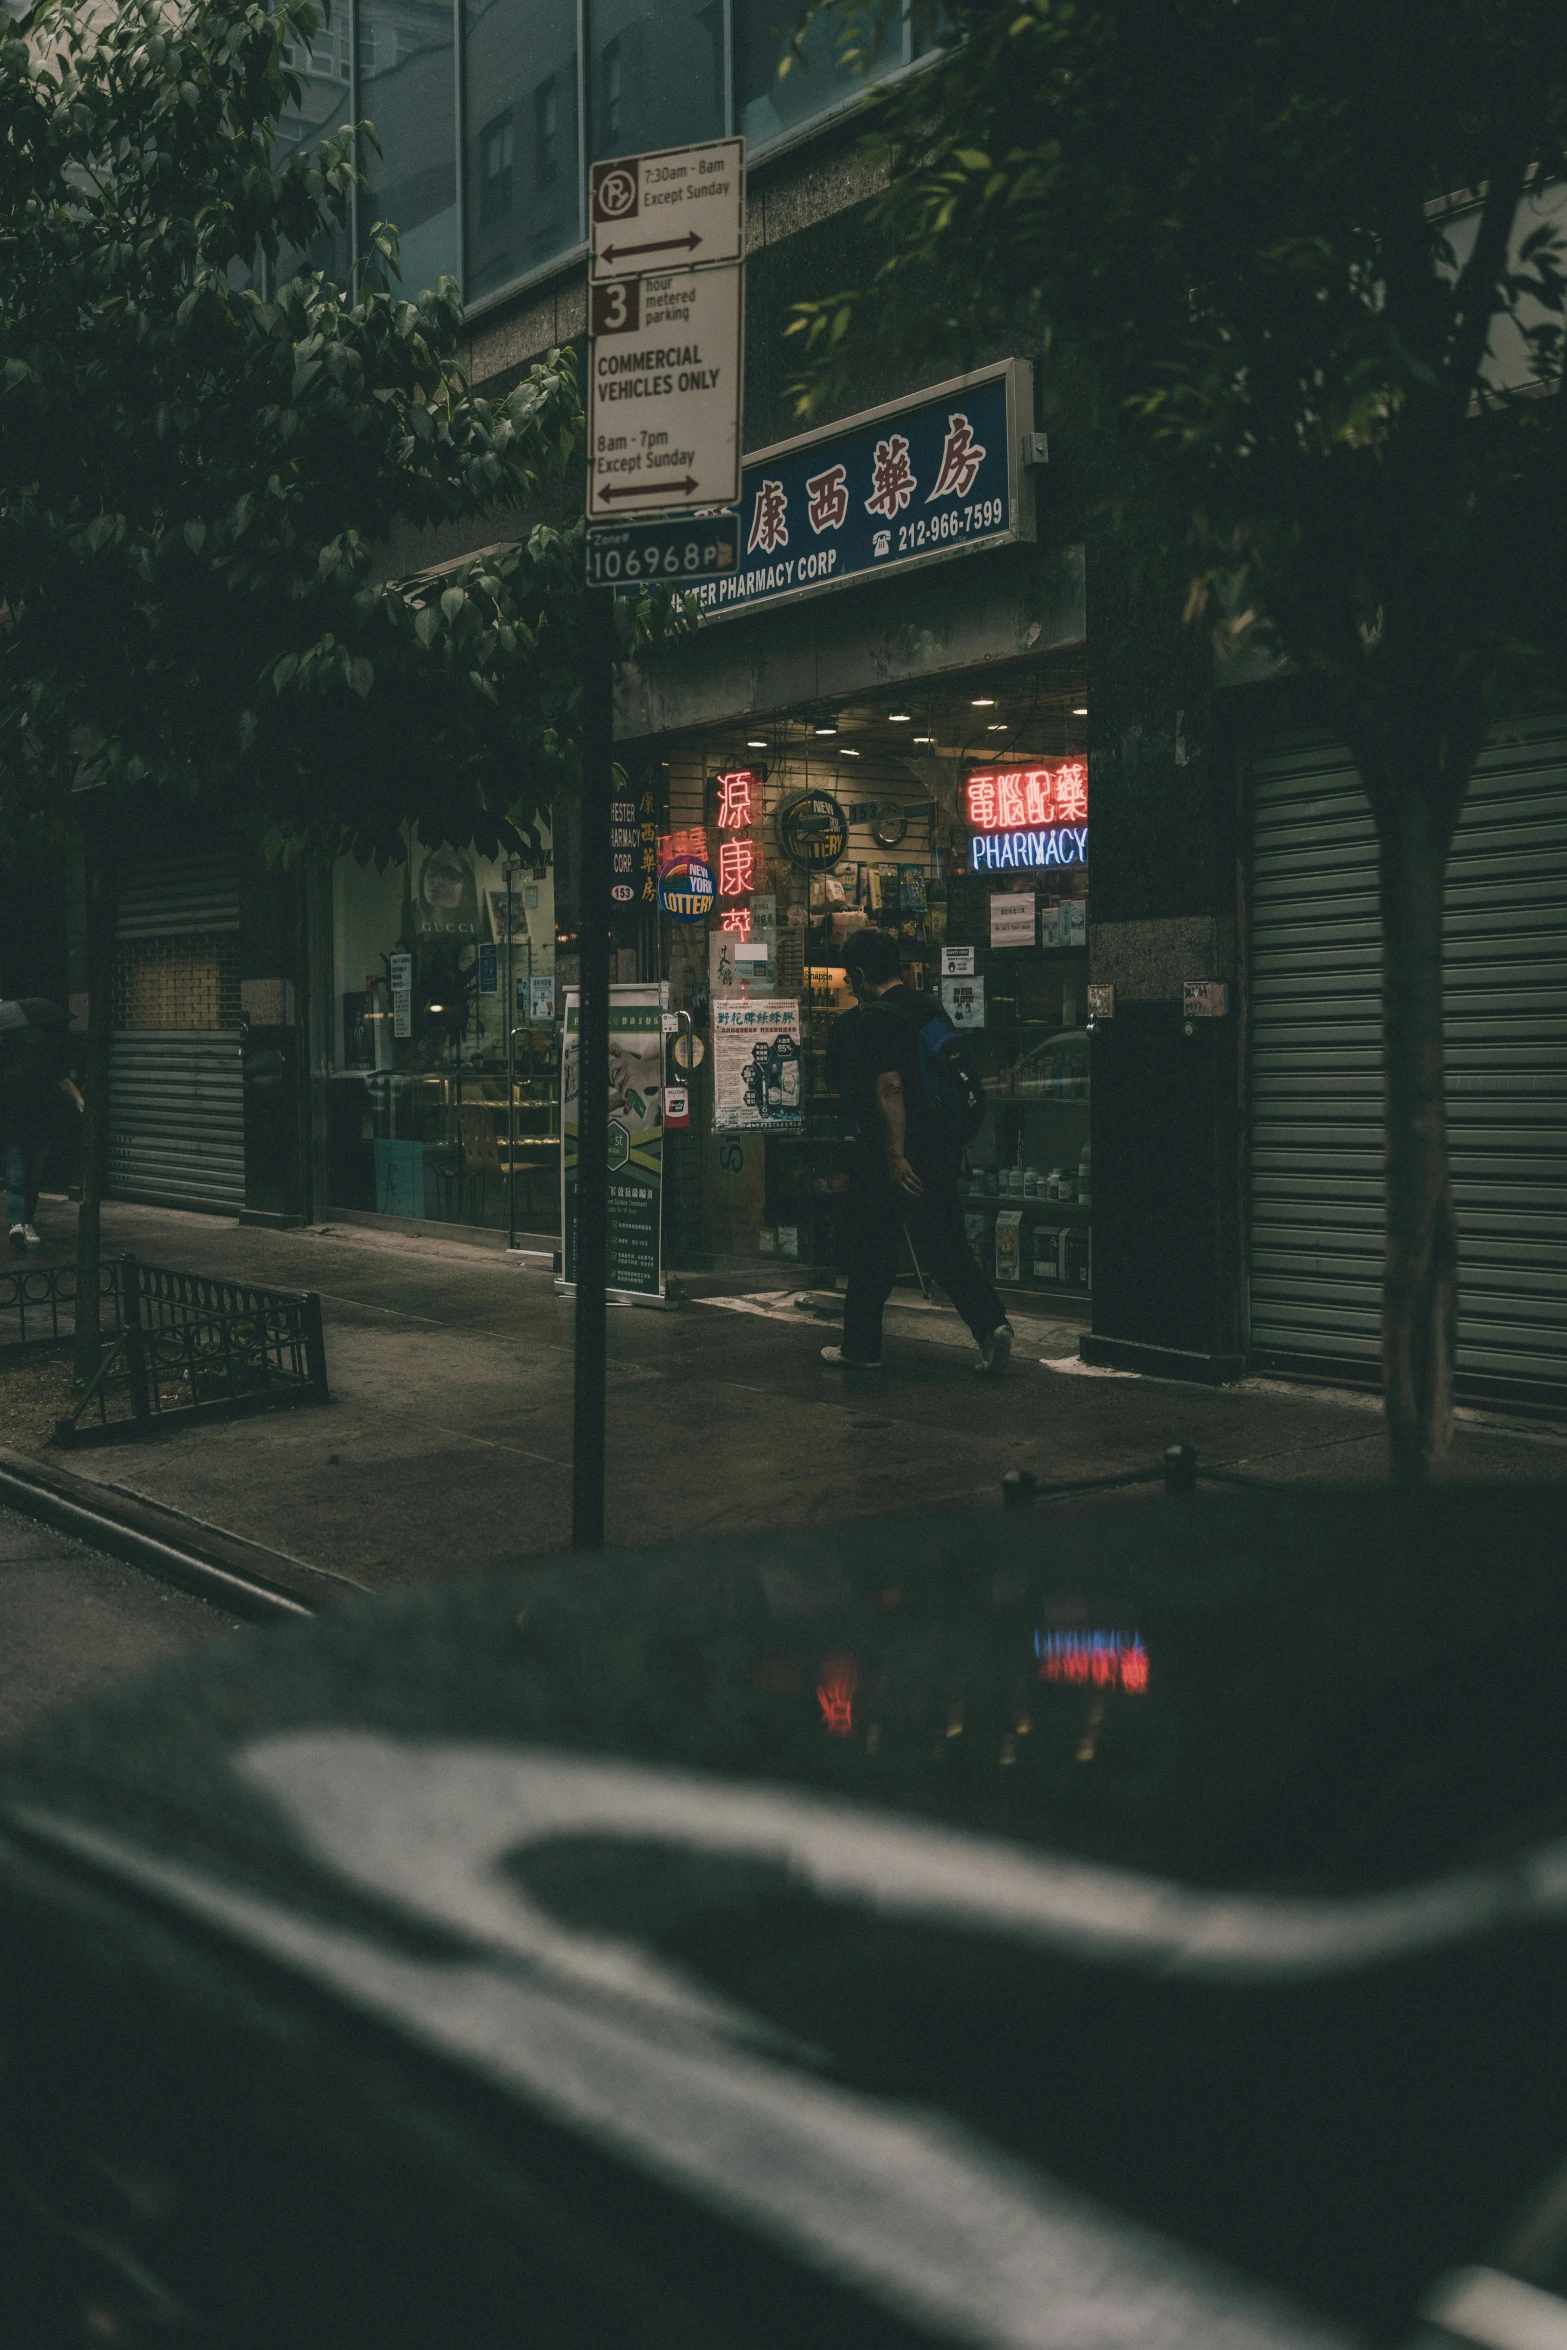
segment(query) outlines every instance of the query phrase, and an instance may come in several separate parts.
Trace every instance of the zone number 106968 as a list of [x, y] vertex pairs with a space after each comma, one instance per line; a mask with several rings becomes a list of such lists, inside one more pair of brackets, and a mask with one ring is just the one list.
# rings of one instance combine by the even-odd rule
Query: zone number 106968
[[692, 536], [679, 542], [625, 547], [603, 546], [588, 542], [588, 577], [591, 584], [653, 582], [689, 576], [695, 578], [734, 567], [733, 541], [704, 541]]

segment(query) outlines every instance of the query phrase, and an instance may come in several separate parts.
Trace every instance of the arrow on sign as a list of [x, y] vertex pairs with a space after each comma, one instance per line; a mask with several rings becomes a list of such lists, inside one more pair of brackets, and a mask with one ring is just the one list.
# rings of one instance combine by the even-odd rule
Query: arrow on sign
[[[648, 493], [646, 484], [606, 488], [596, 493], [599, 500], [604, 501], [623, 496], [634, 496], [645, 497]], [[688, 494], [695, 491], [700, 485], [695, 479], [688, 477], [682, 482], [658, 485], [675, 490], [682, 490]]]
[[605, 246], [601, 259], [611, 263], [628, 257], [677, 249], [692, 251], [702, 242], [700, 235], [693, 231], [682, 237], [630, 246]]

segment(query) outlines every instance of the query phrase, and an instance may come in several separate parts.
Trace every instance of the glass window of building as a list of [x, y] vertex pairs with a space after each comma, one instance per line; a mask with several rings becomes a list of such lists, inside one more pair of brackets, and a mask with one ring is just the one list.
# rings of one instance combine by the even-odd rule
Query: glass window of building
[[590, 0], [590, 95], [593, 157], [638, 152], [723, 136], [726, 128], [724, 0], [660, 0], [656, 12], [651, 0]]
[[408, 834], [406, 862], [381, 871], [341, 858], [333, 877], [334, 999], [328, 1129], [328, 1194], [332, 1208], [528, 1234], [552, 1235], [559, 1222], [559, 1046], [553, 860], [548, 828], [540, 825], [525, 856], [509, 864]]
[[[322, 138], [345, 128], [350, 123], [350, 22], [347, 0], [340, 0], [332, 22], [322, 27], [311, 44], [297, 38], [283, 44], [284, 63], [299, 78], [301, 89], [298, 106], [286, 107], [277, 122], [275, 146], [280, 163], [292, 152], [309, 148]], [[282, 283], [303, 270], [320, 271], [336, 284], [346, 283], [351, 259], [348, 228], [328, 224], [305, 251], [289, 248], [279, 254], [276, 281]]]
[[465, 296], [471, 302], [547, 265], [581, 242], [577, 113], [577, 12], [575, 0], [467, 0], [465, 55], [468, 131]]
[[395, 223], [401, 238], [402, 290], [411, 295], [433, 285], [441, 274], [459, 274], [455, 140], [454, 21], [450, 0], [358, 0], [360, 115], [375, 126], [382, 153], [367, 148], [363, 159], [369, 185], [359, 200], [363, 232], [382, 219]]
[[905, 63], [907, 33], [904, 15], [895, 11], [883, 34], [867, 77], [839, 54], [846, 21], [834, 10], [816, 19], [803, 45], [804, 64], [796, 62], [781, 76], [797, 12], [775, 0], [732, 0], [737, 129], [755, 149], [844, 102], [868, 79], [878, 79]]

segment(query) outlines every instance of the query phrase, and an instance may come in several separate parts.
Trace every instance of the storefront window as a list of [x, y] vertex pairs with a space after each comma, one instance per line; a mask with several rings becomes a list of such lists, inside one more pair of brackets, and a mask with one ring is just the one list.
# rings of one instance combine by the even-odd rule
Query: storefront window
[[406, 861], [379, 871], [342, 858], [333, 872], [334, 1028], [330, 1095], [328, 1189], [333, 1208], [532, 1234], [554, 1234], [559, 1223], [559, 1052], [553, 863], [548, 831], [540, 828], [527, 856], [508, 864], [409, 835]]
[[361, 115], [375, 126], [382, 153], [367, 147], [362, 159], [369, 183], [359, 199], [364, 233], [380, 220], [392, 221], [401, 233], [402, 290], [411, 296], [433, 285], [441, 274], [459, 272], [455, 143], [454, 28], [451, 0], [359, 0], [357, 19]]
[[725, 126], [723, 0], [662, 0], [655, 14], [648, 0], [589, 0], [593, 157], [637, 152], [723, 136]]
[[547, 264], [581, 241], [578, 145], [576, 0], [468, 0], [466, 23], [466, 297], [471, 301]]
[[894, 14], [883, 35], [868, 77], [841, 56], [840, 44], [845, 24], [836, 11], [817, 17], [802, 46], [804, 63], [794, 62], [783, 76], [778, 72], [787, 55], [796, 12], [777, 0], [732, 0], [737, 127], [753, 147], [759, 147], [849, 99], [867, 78], [874, 80], [900, 68], [905, 59], [905, 33], [901, 18]]
[[[975, 1255], [1003, 1289], [1086, 1297], [1091, 1281], [1088, 1012], [1088, 795], [1081, 671], [1074, 655], [851, 709], [817, 710], [670, 746], [668, 855], [698, 854], [713, 874], [716, 906], [704, 929], [665, 927], [672, 1002], [688, 1009], [713, 1046], [693, 1094], [699, 1133], [677, 1153], [676, 1191], [687, 1262], [775, 1257], [825, 1267], [834, 1262], [847, 1175], [838, 1104], [826, 1081], [832, 1022], [850, 1007], [844, 948], [855, 930], [874, 925], [897, 939], [906, 981], [938, 997], [969, 1041], [987, 1097], [984, 1121], [967, 1150], [963, 1210]], [[800, 1004], [799, 1049], [799, 1119], [793, 1131], [724, 1130], [718, 1006], [771, 998]]]

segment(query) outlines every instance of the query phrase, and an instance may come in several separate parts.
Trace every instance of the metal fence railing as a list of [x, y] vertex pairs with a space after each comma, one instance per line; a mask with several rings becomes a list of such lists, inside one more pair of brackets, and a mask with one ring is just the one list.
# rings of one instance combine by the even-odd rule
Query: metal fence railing
[[283, 1292], [148, 1265], [128, 1253], [117, 1264], [118, 1330], [96, 1374], [69, 1417], [56, 1422], [56, 1442], [78, 1445], [131, 1439], [195, 1422], [329, 1400], [319, 1295]]
[[[0, 1361], [26, 1350], [62, 1344], [74, 1337], [78, 1274], [75, 1265], [33, 1266], [22, 1264], [0, 1269]], [[106, 1335], [119, 1331], [120, 1282], [118, 1265], [110, 1260], [100, 1265], [100, 1327]]]

